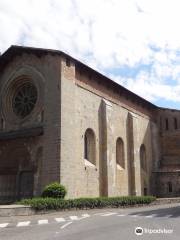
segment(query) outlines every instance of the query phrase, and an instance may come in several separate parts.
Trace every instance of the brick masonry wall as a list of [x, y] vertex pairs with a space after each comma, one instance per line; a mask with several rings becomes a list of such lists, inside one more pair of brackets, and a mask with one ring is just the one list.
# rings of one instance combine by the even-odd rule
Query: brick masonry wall
[[[180, 140], [180, 111], [176, 110], [164, 109], [159, 109], [158, 114], [159, 135], [160, 155], [159, 161], [156, 168], [155, 175], [156, 183], [155, 194], [161, 197], [171, 197], [180, 195], [179, 183], [180, 167], [180, 150], [179, 146]], [[172, 185], [172, 192], [169, 192], [168, 185], [170, 182]], [[175, 118], [176, 120], [176, 125], [175, 122]]]
[[[152, 106], [129, 94], [120, 93], [115, 89], [111, 89], [111, 86], [101, 76], [101, 79], [87, 71], [79, 72], [79, 66], [73, 61], [57, 55], [45, 54], [38, 57], [34, 54], [24, 54], [14, 58], [6, 67], [5, 71], [0, 76], [0, 87], [1, 91], [6, 83], [20, 68], [23, 72], [30, 68], [33, 76], [39, 75], [41, 98], [37, 114], [20, 124], [14, 124], [4, 118], [2, 110], [1, 115], [1, 132], [13, 131], [42, 125], [44, 130], [43, 136], [34, 138], [28, 149], [31, 161], [35, 161], [39, 162], [38, 169], [34, 175], [34, 194], [37, 195], [41, 193], [43, 187], [47, 184], [53, 181], [59, 181], [67, 187], [68, 191], [68, 197], [72, 198], [76, 197], [105, 195], [112, 196], [134, 194], [142, 196], [145, 186], [148, 190], [149, 195], [151, 192], [152, 168], [154, 168], [154, 158], [157, 166], [159, 163], [159, 150], [154, 143], [154, 139], [158, 141], [158, 132], [156, 122], [155, 110]], [[84, 160], [84, 135], [87, 128], [92, 128], [95, 134], [96, 166], [91, 166]], [[118, 137], [122, 138], [124, 145], [125, 169], [118, 170], [116, 162], [116, 141]], [[142, 143], [146, 148], [147, 171], [142, 171], [140, 164], [140, 149]], [[28, 142], [30, 139], [26, 139], [22, 142]], [[35, 155], [31, 154], [35, 151]]]
[[[21, 129], [27, 129], [38, 126], [43, 126], [44, 132], [43, 136], [39, 137], [35, 137], [28, 149], [30, 155], [31, 161], [39, 161], [39, 168], [38, 172], [34, 176], [34, 194], [39, 195], [45, 185], [53, 181], [60, 181], [60, 58], [55, 56], [48, 55], [44, 55], [40, 57], [34, 55], [28, 54], [23, 54], [23, 55], [15, 57], [12, 60], [6, 67], [0, 77], [0, 87], [1, 92], [7, 82], [14, 76], [18, 75], [18, 72], [22, 73], [26, 72], [30, 72], [30, 77], [34, 78], [34, 76], [38, 75], [40, 80], [38, 84], [40, 84], [41, 97], [39, 107], [37, 112], [31, 117], [26, 120], [19, 123], [15, 123], [11, 122], [8, 116], [4, 119], [3, 112], [2, 110], [0, 118], [3, 119], [3, 124], [1, 120], [1, 132], [17, 131]], [[30, 140], [28, 138], [23, 141], [24, 144]], [[6, 107], [2, 105], [1, 110]], [[32, 154], [36, 150], [36, 154]], [[10, 150], [7, 148], [7, 152]], [[35, 158], [36, 155], [38, 159]]]
[[[61, 96], [61, 182], [68, 188], [68, 197], [91, 196], [99, 196], [100, 194], [112, 196], [125, 195], [129, 195], [129, 182], [128, 175], [130, 174], [128, 161], [131, 161], [128, 154], [127, 143], [127, 120], [129, 111], [132, 115], [133, 127], [132, 141], [134, 142], [134, 160], [135, 174], [134, 178], [135, 184], [135, 195], [143, 195], [144, 181], [150, 194], [150, 180], [152, 168], [152, 145], [151, 122], [148, 115], [139, 111], [138, 113], [138, 107], [132, 112], [130, 106], [116, 100], [106, 99], [104, 94], [103, 87], [99, 85], [99, 89], [102, 87], [102, 91], [99, 95], [93, 84], [93, 77], [89, 79], [89, 84], [86, 76], [81, 75], [79, 80], [74, 61], [70, 66], [66, 66], [66, 59], [62, 59]], [[93, 129], [96, 137], [96, 167], [86, 166], [84, 159], [84, 135], [87, 128]], [[116, 141], [119, 136], [123, 139], [125, 151], [125, 170], [117, 171], [116, 158]], [[145, 143], [148, 169], [147, 172], [142, 172], [140, 165], [140, 157], [139, 150], [142, 143]]]

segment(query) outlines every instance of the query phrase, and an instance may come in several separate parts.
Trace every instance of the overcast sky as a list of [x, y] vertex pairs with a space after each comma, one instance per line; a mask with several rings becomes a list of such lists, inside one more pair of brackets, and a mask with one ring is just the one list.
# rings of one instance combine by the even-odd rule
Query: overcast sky
[[67, 53], [97, 70], [148, 100], [160, 106], [180, 109], [180, 0], [0, 0], [0, 50], [2, 54], [9, 46], [14, 44], [37, 47], [57, 49], [61, 50]]

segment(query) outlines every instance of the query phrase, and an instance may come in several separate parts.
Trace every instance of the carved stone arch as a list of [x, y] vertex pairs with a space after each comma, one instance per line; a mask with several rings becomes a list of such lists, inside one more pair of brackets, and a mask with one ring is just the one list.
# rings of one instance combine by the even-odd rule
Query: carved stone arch
[[144, 144], [143, 143], [140, 147], [140, 162], [141, 168], [145, 171], [147, 171], [147, 164], [146, 153], [146, 149]]
[[124, 150], [124, 143], [122, 139], [123, 138], [118, 137], [116, 141], [116, 163], [121, 169], [125, 169], [125, 165]]
[[[42, 111], [44, 98], [44, 78], [41, 73], [34, 68], [28, 65], [26, 65], [19, 68], [12, 72], [8, 79], [2, 85], [1, 94], [1, 109], [2, 115], [4, 120], [14, 125], [19, 124], [34, 118]], [[18, 104], [24, 105], [23, 104], [27, 106], [27, 108], [23, 110], [19, 108]], [[32, 102], [33, 103], [29, 103], [29, 101]], [[33, 106], [29, 105], [33, 104]]]
[[96, 140], [94, 131], [90, 128], [89, 128], [85, 131], [84, 138], [84, 159], [89, 161], [91, 164], [96, 165]]

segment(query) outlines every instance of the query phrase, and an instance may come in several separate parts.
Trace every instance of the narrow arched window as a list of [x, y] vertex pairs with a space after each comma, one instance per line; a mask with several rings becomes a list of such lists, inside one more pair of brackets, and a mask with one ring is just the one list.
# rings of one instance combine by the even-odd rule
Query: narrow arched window
[[168, 182], [168, 192], [171, 193], [172, 191], [172, 183], [170, 182]]
[[124, 152], [124, 145], [123, 140], [119, 137], [116, 142], [116, 164], [122, 168], [124, 169], [125, 167]]
[[84, 136], [84, 159], [88, 160], [90, 162], [95, 165], [96, 163], [95, 155], [96, 157], [95, 150], [95, 135], [92, 129], [87, 129]]
[[169, 130], [169, 125], [168, 118], [166, 118], [165, 121], [165, 129], [168, 130]]
[[178, 129], [177, 118], [174, 118], [174, 129]]
[[143, 143], [140, 148], [140, 160], [141, 168], [146, 171], [147, 170], [146, 155], [146, 151], [145, 146]]

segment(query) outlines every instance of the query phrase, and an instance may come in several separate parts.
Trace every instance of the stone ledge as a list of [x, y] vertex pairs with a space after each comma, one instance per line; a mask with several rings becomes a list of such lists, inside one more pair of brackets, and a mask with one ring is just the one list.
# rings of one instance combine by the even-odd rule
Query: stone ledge
[[180, 203], [180, 197], [174, 197], [170, 198], [158, 198], [153, 202], [149, 205], [154, 205], [169, 204], [176, 203]]
[[26, 216], [35, 214], [35, 210], [33, 210], [30, 206], [20, 205], [0, 205], [0, 217], [17, 216]]
[[22, 129], [14, 131], [4, 132], [0, 132], [0, 141], [5, 140], [11, 140], [19, 138], [23, 138], [39, 136], [43, 135], [44, 131], [42, 126], [36, 126], [38, 127], [34, 127], [26, 129]]

